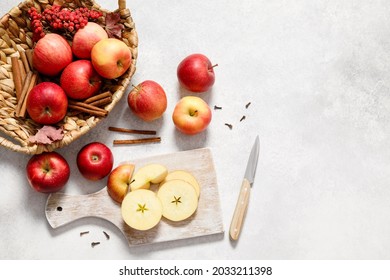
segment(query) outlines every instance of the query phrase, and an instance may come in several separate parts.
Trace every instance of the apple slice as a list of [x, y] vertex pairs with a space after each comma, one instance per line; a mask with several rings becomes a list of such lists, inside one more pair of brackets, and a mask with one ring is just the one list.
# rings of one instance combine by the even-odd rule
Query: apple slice
[[140, 190], [132, 191], [128, 193], [122, 201], [121, 210], [122, 217], [126, 224], [132, 228], [139, 230], [147, 230], [152, 228], [158, 224], [161, 219], [162, 215], [162, 204], [160, 200], [153, 191], [149, 190], [141, 189]]
[[183, 170], [175, 170], [168, 173], [163, 182], [161, 182], [161, 185], [168, 181], [177, 179], [185, 181], [191, 184], [194, 188], [197, 194], [197, 195], [199, 199], [200, 193], [200, 186], [194, 175], [187, 171]]
[[107, 184], [107, 189], [108, 193], [112, 199], [119, 203], [121, 203], [128, 191], [129, 187], [135, 167], [135, 164], [125, 163], [127, 164], [122, 164], [118, 166], [109, 174]]
[[198, 206], [198, 197], [196, 192], [193, 186], [189, 183], [185, 181], [176, 179], [174, 180], [170, 180], [161, 185], [157, 193], [157, 196], [161, 201], [163, 207], [163, 211], [162, 215], [167, 219], [173, 221], [181, 221], [186, 219], [190, 217], [196, 210]]
[[132, 182], [130, 186], [131, 191], [133, 191], [141, 189], [149, 189], [151, 184], [151, 183], [156, 184], [157, 184], [164, 180], [168, 173], [168, 171], [166, 167], [160, 164], [152, 163], [153, 164], [148, 164], [142, 167], [137, 171], [133, 177]]

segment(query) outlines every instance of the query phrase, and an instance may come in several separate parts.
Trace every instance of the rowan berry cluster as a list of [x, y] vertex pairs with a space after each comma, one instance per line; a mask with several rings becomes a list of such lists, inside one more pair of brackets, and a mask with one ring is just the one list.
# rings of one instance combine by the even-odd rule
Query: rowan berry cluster
[[37, 9], [34, 7], [29, 8], [28, 15], [31, 21], [31, 27], [33, 34], [33, 40], [36, 41], [45, 36], [45, 31], [50, 30], [54, 32], [59, 32], [72, 33], [83, 27], [90, 21], [94, 21], [103, 15], [100, 11], [88, 9], [90, 8], [82, 7], [72, 10], [58, 5], [54, 5], [44, 9], [42, 13], [39, 13]]

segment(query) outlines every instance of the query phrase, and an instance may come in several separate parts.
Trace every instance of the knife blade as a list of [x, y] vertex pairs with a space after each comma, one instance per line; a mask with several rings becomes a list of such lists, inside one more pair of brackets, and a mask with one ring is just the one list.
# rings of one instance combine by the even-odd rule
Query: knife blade
[[237, 202], [231, 222], [230, 229], [229, 233], [232, 240], [237, 240], [241, 231], [246, 212], [248, 206], [251, 189], [252, 185], [253, 186], [260, 149], [260, 145], [259, 136], [257, 136], [253, 145], [248, 161], [243, 181], [242, 182]]

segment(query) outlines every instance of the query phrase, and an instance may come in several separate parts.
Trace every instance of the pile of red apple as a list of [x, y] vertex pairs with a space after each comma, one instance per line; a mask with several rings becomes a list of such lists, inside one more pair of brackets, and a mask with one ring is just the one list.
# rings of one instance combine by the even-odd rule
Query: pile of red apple
[[[56, 152], [50, 152], [32, 156], [27, 165], [27, 176], [30, 184], [36, 191], [48, 193], [59, 191], [64, 187], [70, 176], [70, 169], [66, 159]], [[167, 104], [167, 98], [164, 90], [157, 82], [147, 80], [141, 83], [133, 88], [128, 97], [128, 105], [135, 115], [146, 121], [151, 121], [160, 118], [166, 110]], [[172, 115], [172, 119], [177, 129], [186, 134], [193, 135], [205, 130], [211, 121], [211, 110], [209, 106], [203, 99], [198, 96], [192, 96], [188, 95], [179, 100], [175, 107]], [[194, 54], [187, 57], [178, 65], [177, 72], [178, 79], [183, 88], [193, 92], [199, 93], [209, 90], [214, 84], [215, 78], [213, 66], [208, 58], [201, 54]], [[80, 172], [85, 178], [95, 181], [103, 179], [111, 173], [113, 166], [114, 159], [111, 151], [105, 144], [98, 142], [92, 142], [83, 147], [79, 152], [77, 156], [77, 165]], [[66, 68], [75, 63], [84, 60], [78, 60], [68, 64], [62, 72], [66, 74]], [[68, 80], [64, 78], [64, 83]], [[92, 56], [94, 52], [92, 49]]]
[[[68, 98], [79, 100], [83, 100], [97, 94], [102, 87], [104, 79], [116, 79], [125, 73], [131, 65], [132, 56], [130, 50], [124, 42], [115, 38], [109, 38], [107, 32], [99, 24], [92, 22], [88, 22], [86, 26], [78, 30], [73, 37], [71, 44], [61, 35], [54, 33], [47, 34], [36, 43], [33, 52], [33, 65], [35, 70], [39, 72], [41, 76], [48, 77], [50, 81], [46, 81], [38, 84], [31, 90], [28, 96], [26, 106], [28, 114], [35, 122], [45, 125], [50, 125], [60, 122], [65, 116], [68, 108]], [[58, 79], [60, 82], [53, 82]]]

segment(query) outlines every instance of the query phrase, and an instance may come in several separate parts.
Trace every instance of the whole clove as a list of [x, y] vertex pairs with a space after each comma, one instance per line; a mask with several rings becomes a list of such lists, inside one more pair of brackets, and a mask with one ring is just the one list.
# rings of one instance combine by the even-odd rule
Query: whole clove
[[241, 117], [240, 122], [244, 120], [246, 117], [245, 115]]
[[89, 234], [89, 231], [83, 231], [85, 232], [80, 232], [80, 236], [82, 236], [86, 234]]
[[103, 233], [105, 236], [108, 241], [110, 238], [109, 234], [104, 231], [103, 232]]
[[214, 108], [214, 110], [221, 110], [222, 108], [222, 107], [215, 105]]
[[233, 125], [228, 123], [226, 123], [224, 124], [230, 128], [228, 129], [232, 129], [233, 127]]
[[250, 102], [248, 103], [247, 103], [245, 107], [246, 107], [246, 110], [251, 104], [251, 102]]
[[92, 242], [91, 245], [92, 248], [100, 244], [100, 242]]

